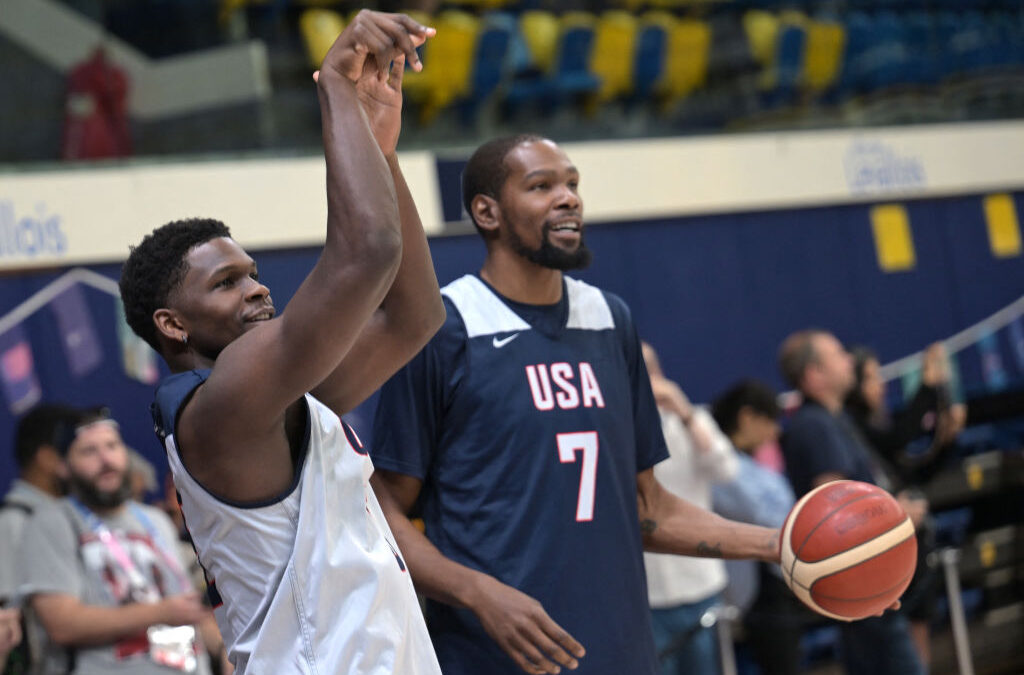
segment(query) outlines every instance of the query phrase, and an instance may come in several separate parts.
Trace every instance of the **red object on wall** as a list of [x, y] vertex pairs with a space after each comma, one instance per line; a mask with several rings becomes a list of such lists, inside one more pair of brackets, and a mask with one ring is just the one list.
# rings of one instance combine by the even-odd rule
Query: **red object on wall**
[[62, 157], [67, 160], [108, 158], [129, 156], [132, 151], [126, 108], [129, 81], [123, 70], [108, 60], [103, 49], [98, 47], [90, 57], [75, 67], [68, 76], [68, 86], [65, 105], [64, 137], [62, 147]]

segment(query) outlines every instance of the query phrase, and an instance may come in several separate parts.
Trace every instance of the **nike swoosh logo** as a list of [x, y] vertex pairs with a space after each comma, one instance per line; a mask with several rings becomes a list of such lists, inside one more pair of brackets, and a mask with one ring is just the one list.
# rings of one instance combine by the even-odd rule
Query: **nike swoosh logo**
[[496, 335], [493, 339], [492, 343], [495, 348], [501, 348], [519, 336], [519, 332], [505, 338], [499, 339]]

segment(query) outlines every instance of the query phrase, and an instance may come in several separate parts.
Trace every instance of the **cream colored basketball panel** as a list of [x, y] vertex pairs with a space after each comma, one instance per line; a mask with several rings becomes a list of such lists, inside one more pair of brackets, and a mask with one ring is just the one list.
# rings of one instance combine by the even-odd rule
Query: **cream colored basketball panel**
[[794, 564], [796, 560], [795, 554], [790, 543], [792, 530], [797, 516], [806, 503], [816, 494], [827, 487], [831, 483], [827, 483], [810, 491], [799, 500], [791, 510], [790, 514], [785, 523], [781, 538], [781, 556], [780, 565], [784, 579], [789, 587], [793, 587], [792, 579]]
[[819, 579], [836, 573], [880, 554], [902, 543], [915, 535], [915, 529], [909, 517], [895, 527], [873, 539], [826, 559], [814, 562], [796, 561], [792, 573], [793, 582], [806, 588]]

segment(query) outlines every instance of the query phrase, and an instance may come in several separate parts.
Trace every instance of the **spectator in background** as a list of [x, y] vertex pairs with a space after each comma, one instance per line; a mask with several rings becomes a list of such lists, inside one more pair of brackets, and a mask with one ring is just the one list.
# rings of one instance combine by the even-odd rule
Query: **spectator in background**
[[[951, 377], [946, 351], [940, 342], [929, 346], [922, 355], [921, 381], [913, 397], [902, 410], [890, 413], [886, 399], [886, 384], [880, 373], [880, 363], [875, 353], [865, 346], [853, 348], [855, 385], [845, 400], [846, 410], [876, 452], [886, 462], [889, 475], [908, 485], [923, 484], [941, 464], [941, 460], [964, 426], [966, 419], [965, 405], [952, 402]], [[930, 434], [933, 439], [921, 453], [907, 453], [907, 447], [911, 442]]]
[[[721, 671], [714, 633], [700, 621], [707, 610], [721, 602], [721, 594], [727, 583], [726, 569], [723, 560], [644, 552], [644, 557], [655, 642], [664, 675], [713, 675]], [[738, 464], [736, 454], [707, 411], [692, 405], [677, 383], [664, 377], [656, 351], [644, 341], [641, 346], [670, 458], [654, 466], [654, 476], [668, 490], [705, 509], [710, 509], [712, 484], [730, 480], [736, 475]]]
[[[779, 354], [780, 369], [788, 383], [802, 394], [803, 402], [790, 421], [782, 442], [788, 476], [798, 499], [813, 488], [834, 480], [849, 479], [876, 484], [888, 489], [888, 483], [855, 424], [844, 410], [843, 405], [855, 382], [852, 358], [835, 336], [820, 330], [804, 330], [791, 335], [782, 342]], [[849, 675], [919, 675], [925, 672], [912, 642], [906, 617], [902, 613], [888, 612], [881, 616], [840, 624], [843, 661]], [[896, 495], [916, 525], [923, 517], [927, 506], [908, 495]]]
[[[18, 604], [16, 571], [17, 555], [25, 526], [35, 511], [54, 505], [65, 490], [67, 471], [64, 458], [57, 442], [58, 429], [72, 409], [60, 405], [42, 403], [27, 413], [18, 421], [14, 442], [14, 452], [19, 475], [0, 505], [0, 606]], [[26, 664], [31, 661], [31, 654], [37, 653], [46, 637], [38, 632], [31, 632], [24, 622], [19, 633], [24, 637], [18, 649], [9, 654], [12, 671], [15, 663]], [[6, 621], [17, 611], [8, 609]], [[0, 633], [0, 642], [6, 637]], [[0, 658], [0, 666], [5, 659]]]
[[20, 587], [50, 640], [36, 671], [44, 675], [73, 672], [77, 674], [211, 672], [197, 636], [196, 624], [213, 620], [184, 575], [184, 564], [177, 555], [174, 527], [159, 510], [131, 501], [127, 452], [116, 423], [97, 411], [78, 411], [64, 423], [60, 446], [66, 450], [70, 495], [52, 508], [37, 510], [24, 532], [19, 562]]
[[[793, 492], [785, 476], [759, 463], [753, 458], [759, 448], [777, 441], [780, 429], [778, 418], [780, 412], [774, 390], [756, 380], [743, 380], [723, 393], [713, 403], [713, 415], [719, 426], [739, 452], [739, 464], [735, 479], [712, 487], [713, 510], [726, 518], [769, 527], [781, 527], [795, 502]], [[742, 560], [726, 562], [729, 578], [727, 597], [744, 610], [743, 624], [753, 656], [763, 675], [795, 675], [801, 667], [800, 638], [810, 614], [791, 593], [782, 579], [778, 566]]]
[[[886, 463], [890, 479], [899, 484], [905, 494], [917, 494], [922, 501], [924, 496], [915, 490], [937, 469], [964, 424], [966, 416], [964, 405], [952, 403], [950, 388], [951, 379], [946, 352], [939, 342], [928, 347], [923, 354], [921, 382], [915, 394], [904, 409], [890, 414], [886, 401], [886, 384], [880, 373], [880, 363], [876, 355], [866, 347], [853, 348], [855, 384], [845, 401], [846, 410], [878, 456]], [[923, 664], [927, 667], [930, 663], [930, 622], [934, 614], [940, 576], [934, 562], [935, 538], [934, 526], [929, 518], [923, 518], [917, 527], [918, 557], [914, 578], [901, 599], [901, 612], [908, 617], [914, 643]], [[907, 444], [929, 434], [933, 437], [924, 452], [912, 454], [907, 452]]]
[[[21, 616], [20, 611], [15, 608], [0, 609], [0, 666], [4, 666], [11, 652], [22, 642]], [[14, 666], [10, 665], [10, 672], [27, 672], [27, 670], [15, 671]], [[7, 673], [8, 669], [4, 667], [0, 672]]]
[[7, 597], [14, 591], [14, 580], [13, 575], [16, 546], [6, 544], [18, 541], [27, 520], [36, 509], [51, 505], [64, 493], [67, 471], [64, 459], [55, 444], [58, 427], [71, 409], [58, 405], [42, 404], [31, 410], [18, 422], [14, 443], [14, 452], [19, 474], [0, 506], [0, 539], [5, 545], [0, 550], [0, 599]]
[[131, 486], [131, 494], [133, 499], [141, 503], [148, 503], [150, 497], [158, 488], [155, 466], [140, 453], [132, 448], [127, 448], [129, 463], [129, 478]]

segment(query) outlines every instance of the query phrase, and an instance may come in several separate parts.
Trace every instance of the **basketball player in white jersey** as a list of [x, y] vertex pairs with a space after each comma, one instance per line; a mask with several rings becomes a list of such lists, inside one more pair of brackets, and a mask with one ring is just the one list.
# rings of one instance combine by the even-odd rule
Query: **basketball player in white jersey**
[[268, 289], [259, 282], [255, 264], [219, 221], [204, 219], [176, 221], [159, 228], [134, 248], [122, 272], [121, 289], [130, 326], [160, 352], [174, 373], [161, 384], [153, 410], [157, 432], [165, 445], [187, 523], [208, 578], [209, 594], [237, 673], [398, 673], [436, 675], [439, 670], [408, 573], [367, 481], [373, 467], [357, 439], [338, 417], [356, 406], [423, 346], [445, 317], [423, 230], [395, 156], [400, 121], [402, 72], [407, 58], [416, 71], [421, 68], [415, 49], [434, 33], [405, 16], [363, 11], [353, 20], [327, 53], [318, 81], [327, 169], [328, 222], [323, 253], [282, 316], [277, 317]]

